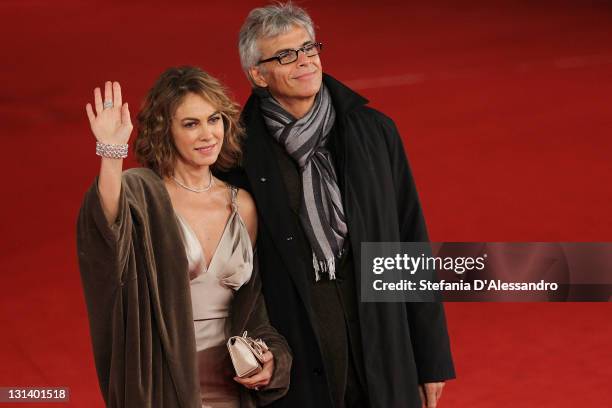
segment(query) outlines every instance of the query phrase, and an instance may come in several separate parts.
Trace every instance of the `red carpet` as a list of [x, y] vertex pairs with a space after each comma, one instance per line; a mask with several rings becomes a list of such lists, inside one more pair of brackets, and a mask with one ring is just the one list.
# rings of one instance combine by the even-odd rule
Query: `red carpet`
[[[371, 100], [371, 104], [394, 118], [405, 140], [433, 241], [612, 241], [612, 160], [612, 48], [612, 5], [603, 1], [490, 1], [453, 1], [406, 3], [386, 1], [372, 3], [311, 1], [303, 3], [319, 26], [318, 39], [326, 44], [322, 62], [326, 71], [353, 86]], [[58, 406], [101, 407], [75, 253], [74, 223], [82, 195], [95, 176], [98, 164], [84, 109], [94, 87], [108, 79], [120, 81], [134, 113], [147, 89], [162, 70], [171, 65], [192, 64], [201, 66], [227, 83], [241, 103], [248, 94], [248, 84], [240, 69], [236, 47], [237, 32], [245, 15], [257, 2], [137, 2], [13, 1], [0, 4], [0, 35], [3, 39], [0, 108], [3, 147], [2, 164], [5, 184], [2, 203], [3, 229], [0, 262], [2, 293], [0, 300], [0, 386], [68, 386], [73, 394], [69, 404], [18, 404], [22, 407]], [[612, 307], [608, 304], [472, 304], [447, 304], [450, 331], [459, 379], [448, 383], [440, 407], [612, 407], [612, 396], [605, 390], [612, 379]]]

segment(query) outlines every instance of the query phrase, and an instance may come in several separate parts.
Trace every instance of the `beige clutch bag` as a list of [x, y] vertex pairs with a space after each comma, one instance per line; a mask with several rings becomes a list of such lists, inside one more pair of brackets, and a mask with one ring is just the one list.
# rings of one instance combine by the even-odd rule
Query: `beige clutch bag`
[[246, 330], [242, 336], [233, 336], [228, 339], [227, 345], [232, 362], [237, 376], [241, 378], [248, 377], [262, 371], [263, 357], [268, 348], [264, 341], [260, 339], [253, 339], [247, 336]]

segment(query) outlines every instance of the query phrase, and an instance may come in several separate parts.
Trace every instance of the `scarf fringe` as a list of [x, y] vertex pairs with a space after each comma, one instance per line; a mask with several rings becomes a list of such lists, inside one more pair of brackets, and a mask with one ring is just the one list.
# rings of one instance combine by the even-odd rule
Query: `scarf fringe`
[[329, 280], [336, 280], [335, 268], [336, 264], [335, 257], [333, 257], [323, 260], [318, 260], [315, 254], [313, 252], [313, 266], [315, 273], [315, 281], [319, 281], [321, 279], [321, 275], [324, 274], [328, 275]]

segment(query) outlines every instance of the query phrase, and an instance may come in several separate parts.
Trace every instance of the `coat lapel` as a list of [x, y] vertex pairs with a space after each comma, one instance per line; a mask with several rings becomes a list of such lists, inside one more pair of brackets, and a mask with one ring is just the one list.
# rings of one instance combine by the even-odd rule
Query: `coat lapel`
[[354, 194], [355, 177], [358, 183], [363, 183], [355, 166], [363, 165], [363, 159], [356, 153], [353, 145], [356, 140], [350, 141], [351, 137], [355, 138], [346, 119], [347, 115], [353, 109], [367, 104], [368, 100], [348, 88], [328, 74], [324, 74], [323, 80], [331, 95], [337, 117], [337, 130], [334, 138], [329, 142], [333, 144], [332, 148], [335, 153], [335, 163], [342, 195], [345, 215], [355, 268], [355, 283], [359, 295], [361, 288], [361, 274], [358, 267], [361, 263], [360, 255], [361, 251], [361, 244], [365, 229], [363, 212], [360, 205]]
[[[269, 231], [271, 238], [279, 253], [312, 320], [313, 317], [310, 296], [308, 289], [307, 271], [295, 260], [299, 257], [296, 245], [297, 227], [295, 218], [289, 206], [288, 195], [278, 164], [273, 151], [272, 141], [259, 110], [257, 96], [251, 96], [244, 109], [244, 122], [248, 131], [245, 147], [245, 159], [244, 166], [261, 219]], [[267, 271], [263, 273], [275, 273], [272, 271]]]

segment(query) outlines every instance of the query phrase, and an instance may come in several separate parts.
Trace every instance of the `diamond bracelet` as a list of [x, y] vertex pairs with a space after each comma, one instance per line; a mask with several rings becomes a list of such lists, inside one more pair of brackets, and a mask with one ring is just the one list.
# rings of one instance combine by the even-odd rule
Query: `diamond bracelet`
[[107, 158], [118, 159], [122, 159], [128, 157], [128, 144], [107, 144], [96, 141], [96, 154], [101, 157]]

